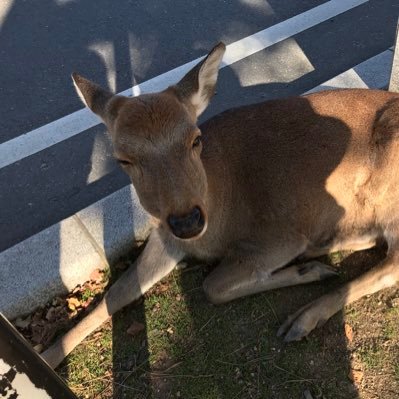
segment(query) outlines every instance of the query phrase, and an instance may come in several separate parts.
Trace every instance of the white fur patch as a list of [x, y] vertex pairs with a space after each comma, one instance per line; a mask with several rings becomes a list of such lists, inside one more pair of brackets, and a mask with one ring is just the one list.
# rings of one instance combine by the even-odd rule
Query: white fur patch
[[211, 87], [213, 88], [216, 84], [220, 64], [222, 60], [225, 50], [225, 48], [220, 48], [213, 52], [202, 66], [199, 72], [198, 79], [198, 91], [191, 96], [190, 100], [193, 105], [196, 109], [196, 113], [197, 117], [205, 110], [209, 103], [211, 96], [207, 90], [204, 89], [207, 87]]
[[79, 97], [86, 107], [88, 107], [88, 106], [84, 97], [77, 84], [76, 85], [75, 79], [72, 78], [75, 89]]

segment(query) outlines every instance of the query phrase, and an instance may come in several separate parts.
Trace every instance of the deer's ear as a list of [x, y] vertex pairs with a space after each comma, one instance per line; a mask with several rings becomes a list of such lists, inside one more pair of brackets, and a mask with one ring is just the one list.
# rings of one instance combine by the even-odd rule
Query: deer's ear
[[76, 73], [72, 73], [72, 77], [74, 85], [79, 96], [85, 105], [98, 115], [104, 120], [106, 116], [106, 107], [108, 103], [114, 95], [110, 92], [102, 88], [98, 85], [83, 77]]
[[192, 107], [193, 105], [197, 117], [205, 110], [208, 105], [210, 100], [214, 94], [216, 84], [217, 80], [219, 67], [226, 49], [224, 43], [220, 43], [214, 47], [204, 60], [202, 61], [186, 74], [178, 84], [175, 87], [179, 96], [185, 101], [187, 101]]

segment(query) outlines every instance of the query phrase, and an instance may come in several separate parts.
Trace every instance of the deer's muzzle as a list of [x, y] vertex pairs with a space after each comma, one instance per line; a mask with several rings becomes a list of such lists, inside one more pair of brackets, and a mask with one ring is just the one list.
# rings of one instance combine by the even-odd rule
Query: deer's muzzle
[[181, 239], [186, 239], [193, 238], [197, 236], [203, 231], [205, 224], [205, 218], [202, 211], [199, 207], [195, 207], [187, 214], [179, 216], [173, 215], [169, 215], [167, 219], [168, 224], [173, 234], [177, 237]]

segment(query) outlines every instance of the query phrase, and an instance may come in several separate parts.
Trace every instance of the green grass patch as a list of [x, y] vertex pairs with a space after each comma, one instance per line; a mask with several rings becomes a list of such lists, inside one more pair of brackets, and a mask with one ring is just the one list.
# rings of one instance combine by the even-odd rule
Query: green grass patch
[[[287, 316], [305, 304], [321, 295], [339, 282], [316, 283], [305, 286], [282, 289], [245, 298], [220, 306], [214, 306], [207, 302], [202, 290], [204, 271], [199, 268], [174, 271], [169, 277], [156, 286], [140, 303], [128, 307], [115, 316], [112, 323], [103, 328], [99, 337], [91, 336], [70, 355], [63, 367], [64, 373], [71, 387], [83, 398], [143, 399], [148, 398], [232, 399], [237, 398], [276, 398], [280, 399], [301, 398], [305, 390], [309, 390], [314, 398], [354, 399], [360, 397], [368, 399], [367, 392], [359, 396], [358, 389], [348, 378], [353, 352], [357, 354], [366, 370], [377, 373], [383, 362], [383, 355], [387, 348], [379, 345], [371, 346], [370, 341], [361, 337], [360, 329], [363, 324], [367, 325], [362, 306], [352, 305], [346, 313], [346, 322], [356, 323], [355, 342], [350, 348], [344, 333], [342, 312], [335, 316], [322, 328], [315, 331], [301, 342], [286, 344], [276, 336], [277, 329]], [[383, 335], [395, 345], [398, 335], [396, 310], [389, 309], [380, 313], [385, 318]], [[133, 338], [125, 332], [134, 320], [144, 323], [146, 329]], [[393, 385], [399, 374], [399, 365], [390, 364], [395, 370], [386, 386]], [[393, 399], [388, 393], [384, 398]]]
[[383, 353], [379, 347], [364, 347], [366, 348], [362, 348], [359, 352], [360, 358], [363, 364], [365, 365], [367, 369], [371, 370], [375, 370], [381, 367], [383, 359]]
[[398, 381], [399, 383], [399, 359], [394, 365], [394, 374], [396, 381]]

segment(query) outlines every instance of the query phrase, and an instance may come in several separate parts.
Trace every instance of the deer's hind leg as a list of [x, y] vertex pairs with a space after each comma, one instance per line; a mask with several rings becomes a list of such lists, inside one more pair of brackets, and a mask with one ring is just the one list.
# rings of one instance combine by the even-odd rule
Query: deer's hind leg
[[211, 302], [217, 304], [224, 303], [234, 299], [268, 290], [289, 286], [303, 284], [324, 279], [336, 275], [335, 269], [320, 262], [314, 261], [303, 264], [284, 267], [306, 249], [306, 243], [302, 240], [294, 240], [291, 242], [276, 246], [265, 251], [254, 248], [237, 248], [228, 256], [217, 267], [205, 280], [203, 286], [206, 295]]
[[356, 279], [348, 283], [336, 290], [319, 298], [298, 310], [297, 312], [287, 318], [284, 324], [279, 328], [278, 335], [280, 336], [284, 335], [287, 342], [299, 340], [308, 335], [313, 329], [322, 325], [343, 307], [361, 298], [361, 297], [375, 293], [382, 289], [390, 287], [396, 284], [399, 280], [399, 241], [390, 246], [387, 257], [377, 266]]

